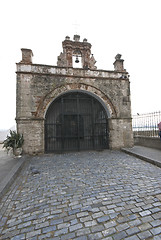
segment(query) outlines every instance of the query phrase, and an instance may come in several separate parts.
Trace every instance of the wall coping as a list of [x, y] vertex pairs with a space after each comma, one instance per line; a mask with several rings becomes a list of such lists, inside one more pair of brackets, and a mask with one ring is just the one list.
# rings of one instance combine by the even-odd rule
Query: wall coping
[[15, 73], [24, 73], [29, 74], [27, 73], [34, 74], [54, 75], [67, 76], [75, 76], [82, 77], [103, 78], [101, 79], [105, 78], [124, 80], [129, 80], [129, 77], [128, 72], [111, 71], [103, 70], [83, 69], [79, 68], [65, 67], [52, 66], [48, 65], [32, 64], [27, 64], [17, 63], [17, 72]]

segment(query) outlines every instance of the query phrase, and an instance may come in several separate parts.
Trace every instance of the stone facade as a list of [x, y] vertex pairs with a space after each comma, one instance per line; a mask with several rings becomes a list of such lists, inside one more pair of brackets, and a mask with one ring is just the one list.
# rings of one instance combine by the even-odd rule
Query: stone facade
[[[17, 131], [24, 134], [24, 144], [23, 149], [25, 153], [33, 154], [44, 153], [45, 149], [45, 138], [44, 125], [46, 113], [51, 103], [62, 94], [72, 91], [80, 91], [91, 95], [100, 101], [107, 112], [109, 132], [109, 149], [119, 149], [123, 147], [133, 147], [133, 141], [132, 125], [131, 112], [130, 85], [128, 72], [124, 68], [120, 53], [116, 56], [114, 64], [114, 71], [98, 70], [95, 65], [96, 61], [91, 53], [91, 44], [85, 39], [81, 43], [79, 35], [75, 35], [73, 42], [68, 36], [63, 42], [63, 51], [58, 58], [57, 66], [51, 66], [32, 63], [33, 52], [29, 49], [22, 49], [22, 61], [17, 64], [17, 88], [16, 113]], [[76, 60], [81, 59], [82, 68], [73, 68], [73, 56]]]

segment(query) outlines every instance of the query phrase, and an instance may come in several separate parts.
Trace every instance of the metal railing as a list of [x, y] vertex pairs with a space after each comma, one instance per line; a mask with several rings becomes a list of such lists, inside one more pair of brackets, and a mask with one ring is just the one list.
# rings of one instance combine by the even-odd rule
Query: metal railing
[[157, 111], [159, 112], [155, 112], [144, 114], [138, 114], [133, 116], [132, 123], [134, 136], [140, 136], [155, 137], [159, 137], [159, 134], [158, 123], [161, 122], [161, 111]]

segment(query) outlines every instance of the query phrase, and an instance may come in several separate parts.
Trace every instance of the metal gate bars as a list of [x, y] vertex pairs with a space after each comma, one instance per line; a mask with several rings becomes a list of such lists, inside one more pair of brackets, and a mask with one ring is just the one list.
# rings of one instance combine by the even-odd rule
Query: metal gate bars
[[53, 102], [50, 106], [48, 110], [46, 115], [45, 126], [45, 149], [46, 153], [51, 152], [77, 151], [81, 150], [104, 149], [108, 148], [108, 121], [106, 113], [103, 107], [100, 102], [93, 97], [87, 94], [80, 92], [75, 92], [62, 95]]

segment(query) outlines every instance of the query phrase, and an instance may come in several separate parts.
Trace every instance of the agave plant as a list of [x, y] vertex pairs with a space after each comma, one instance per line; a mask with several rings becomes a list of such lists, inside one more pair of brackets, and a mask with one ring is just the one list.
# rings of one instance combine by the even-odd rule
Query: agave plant
[[10, 130], [10, 135], [7, 135], [6, 140], [3, 141], [3, 148], [6, 148], [7, 152], [12, 149], [13, 150], [13, 154], [14, 153], [16, 149], [21, 148], [22, 148], [22, 147], [24, 140], [23, 135], [18, 133], [15, 131]]

